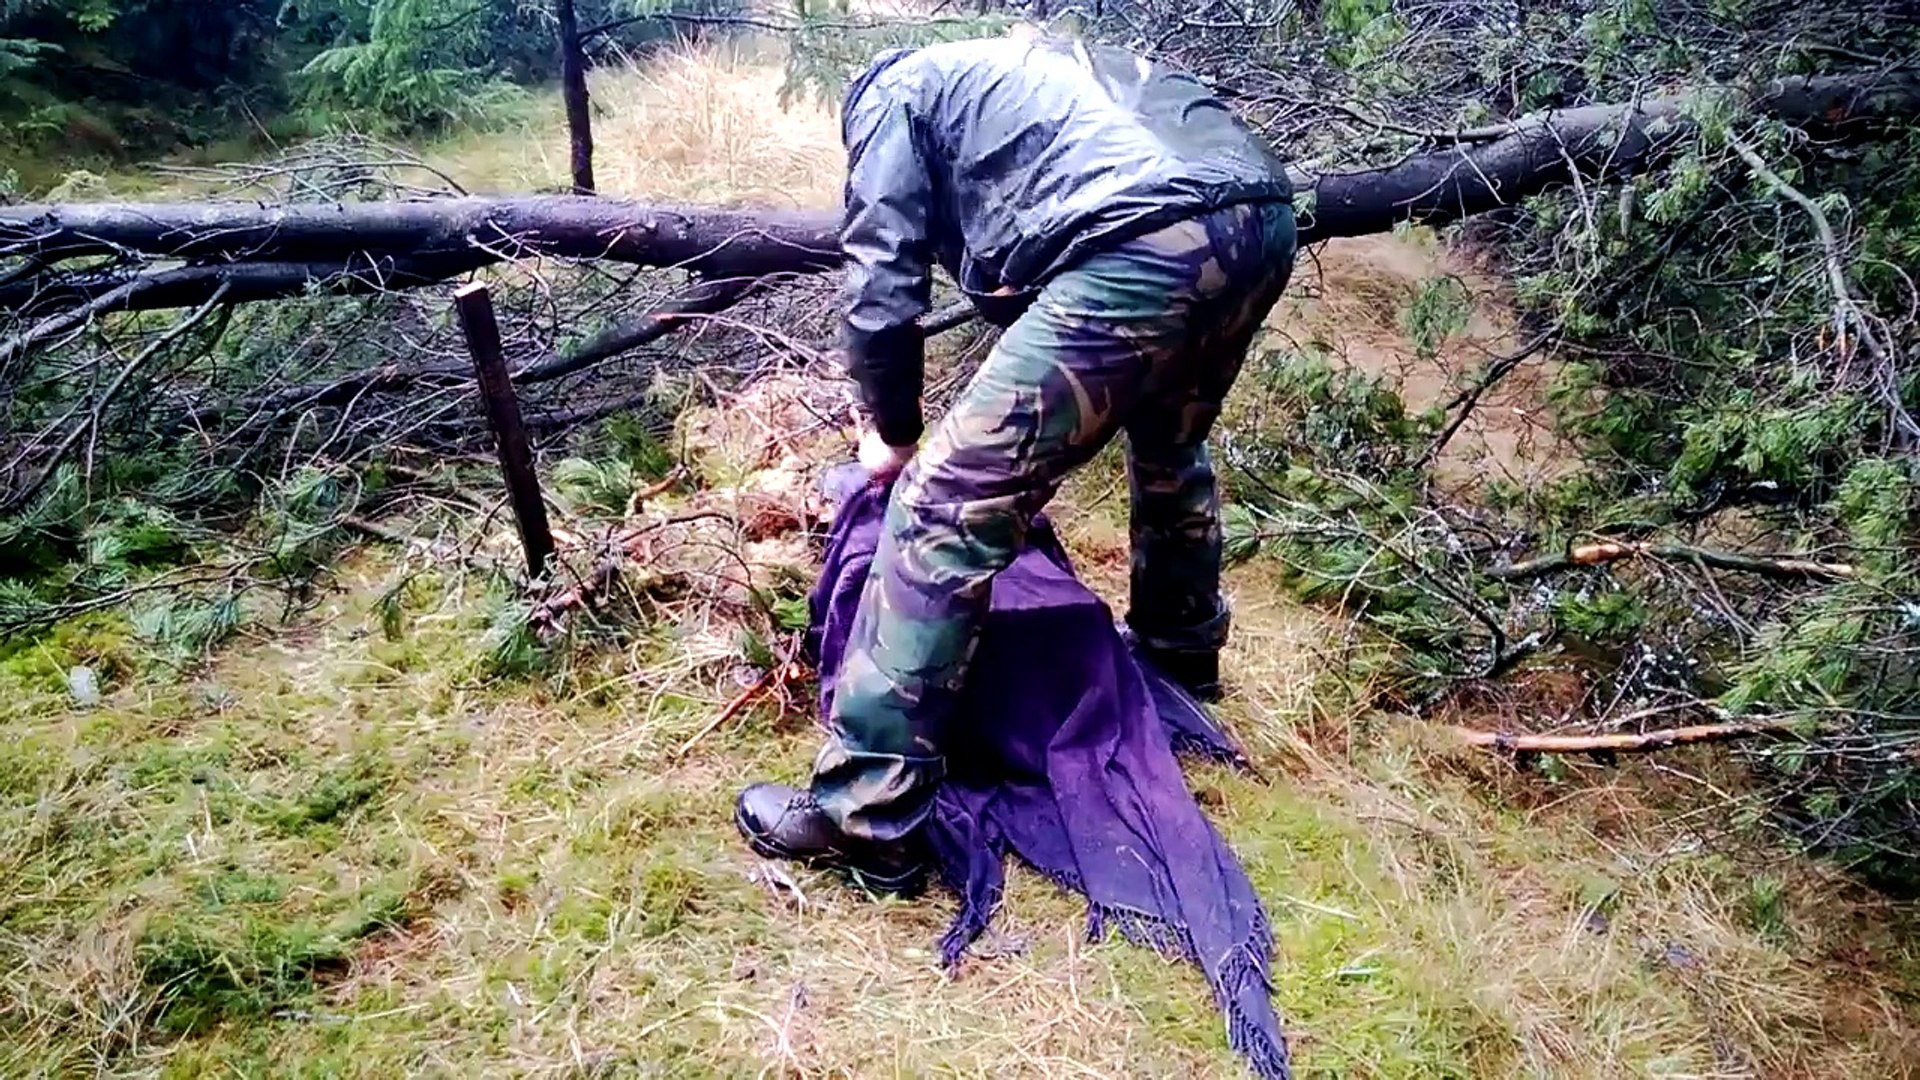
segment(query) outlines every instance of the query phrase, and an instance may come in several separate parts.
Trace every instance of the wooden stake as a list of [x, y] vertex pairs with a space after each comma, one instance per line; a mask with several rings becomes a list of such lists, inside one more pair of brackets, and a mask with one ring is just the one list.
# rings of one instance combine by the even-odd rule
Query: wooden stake
[[454, 296], [456, 308], [474, 364], [531, 575], [535, 580], [543, 576], [555, 547], [520, 410], [507, 370], [494, 309], [487, 286], [478, 282], [459, 289]]

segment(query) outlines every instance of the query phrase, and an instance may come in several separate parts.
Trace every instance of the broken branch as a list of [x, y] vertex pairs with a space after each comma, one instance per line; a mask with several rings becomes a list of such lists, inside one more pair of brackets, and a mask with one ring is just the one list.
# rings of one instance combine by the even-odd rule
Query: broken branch
[[[198, 324], [222, 302], [227, 289], [223, 286], [198, 309], [168, 329], [126, 364], [106, 387], [83, 418], [71, 428], [41, 463], [38, 475], [18, 490], [6, 504], [9, 509], [21, 506], [32, 500], [51, 478], [59, 465], [89, 432], [96, 428], [105, 409], [118, 395], [132, 377], [150, 361]], [[35, 444], [31, 443], [13, 459], [17, 465], [26, 457]]]
[[1487, 577], [1505, 581], [1528, 580], [1579, 567], [1603, 565], [1639, 557], [1689, 561], [1721, 569], [1754, 573], [1781, 579], [1812, 578], [1833, 580], [1853, 578], [1855, 571], [1849, 564], [1820, 562], [1791, 556], [1747, 555], [1677, 544], [1622, 541], [1606, 541], [1572, 547], [1565, 553], [1485, 570]]
[[1723, 742], [1756, 737], [1792, 734], [1804, 721], [1767, 720], [1746, 722], [1730, 722], [1665, 729], [1646, 732], [1591, 735], [1518, 735], [1451, 726], [1450, 731], [1466, 745], [1507, 754], [1641, 753], [1685, 745]]
[[674, 751], [674, 757], [683, 756], [708, 735], [739, 715], [750, 703], [773, 686], [776, 681], [792, 681], [797, 677], [795, 665], [790, 655], [764, 671], [756, 681], [733, 698], [718, 714]]
[[1423, 468], [1437, 457], [1467, 420], [1484, 394], [1527, 360], [1539, 352], [1559, 336], [1559, 324], [1537, 335], [1522, 348], [1499, 358], [1489, 364], [1471, 389], [1463, 392], [1447, 405], [1449, 409], [1457, 409], [1453, 417], [1414, 463], [1414, 468]]

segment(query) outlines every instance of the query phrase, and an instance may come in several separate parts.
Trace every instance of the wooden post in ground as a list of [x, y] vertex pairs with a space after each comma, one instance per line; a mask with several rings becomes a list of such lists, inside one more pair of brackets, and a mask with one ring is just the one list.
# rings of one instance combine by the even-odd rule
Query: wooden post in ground
[[506, 366], [490, 292], [484, 284], [476, 283], [460, 288], [454, 297], [457, 313], [474, 363], [531, 576], [536, 579], [542, 577], [555, 547], [522, 418]]

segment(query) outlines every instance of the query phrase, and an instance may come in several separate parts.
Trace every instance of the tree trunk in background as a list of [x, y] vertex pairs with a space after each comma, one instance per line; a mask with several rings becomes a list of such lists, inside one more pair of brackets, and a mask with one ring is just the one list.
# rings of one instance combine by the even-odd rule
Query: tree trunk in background
[[555, 0], [555, 12], [558, 20], [564, 100], [569, 132], [572, 186], [575, 195], [590, 195], [595, 193], [592, 159], [593, 155], [590, 103], [585, 71], [585, 59], [581, 44], [575, 0]]

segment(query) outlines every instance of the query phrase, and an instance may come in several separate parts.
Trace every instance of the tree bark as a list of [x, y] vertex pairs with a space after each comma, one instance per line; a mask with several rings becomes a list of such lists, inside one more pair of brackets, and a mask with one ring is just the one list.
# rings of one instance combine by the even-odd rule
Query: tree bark
[[491, 296], [485, 283], [474, 283], [455, 292], [454, 302], [484, 401], [505, 482], [523, 546], [530, 579], [537, 580], [544, 576], [555, 545], [519, 404], [510, 380]]
[[[0, 207], [0, 255], [44, 262], [47, 267], [0, 286], [0, 306], [20, 297], [65, 296], [71, 306], [125, 284], [127, 273], [61, 272], [59, 262], [93, 255], [188, 261], [163, 288], [144, 289], [124, 300], [124, 309], [193, 306], [232, 278], [231, 300], [264, 299], [296, 293], [307, 286], [298, 268], [311, 265], [331, 289], [355, 266], [388, 266], [407, 271], [385, 281], [391, 288], [442, 280], [499, 259], [539, 256], [604, 259], [651, 266], [678, 266], [717, 278], [823, 272], [838, 266], [837, 214], [661, 206], [581, 196], [522, 196], [279, 206], [235, 202], [164, 204], [112, 203]], [[1500, 207], [1567, 182], [1575, 175], [1621, 176], [1654, 168], [1692, 128], [1681, 97], [1654, 97], [1637, 103], [1591, 106], [1537, 114], [1503, 127], [1465, 133], [1452, 145], [1380, 169], [1294, 178], [1304, 198], [1300, 243], [1389, 231], [1403, 220], [1442, 224]], [[1920, 71], [1866, 76], [1779, 80], [1749, 97], [1755, 109], [1825, 139], [1868, 139], [1920, 112]], [[368, 287], [363, 273], [347, 278], [353, 289]], [[271, 263], [271, 275], [253, 269]]]
[[583, 196], [595, 194], [590, 102], [585, 70], [585, 61], [574, 0], [555, 0], [555, 12], [558, 22], [558, 41], [562, 73], [562, 91], [568, 123], [573, 194]]
[[270, 206], [255, 202], [85, 203], [0, 207], [0, 256], [44, 255], [56, 259], [117, 255], [245, 266], [255, 262], [342, 263], [367, 255], [423, 261], [458, 254], [482, 262], [537, 256], [601, 259], [651, 266], [673, 266], [717, 277], [820, 272], [839, 265], [835, 215], [819, 212], [760, 211], [654, 205], [580, 196], [512, 196]]
[[[1506, 126], [1473, 133], [1475, 139], [1378, 169], [1325, 175], [1308, 179], [1303, 188], [1313, 190], [1312, 212], [1302, 223], [1301, 242], [1385, 232], [1404, 220], [1440, 225], [1509, 205], [1580, 176], [1618, 178], [1645, 172], [1659, 164], [1696, 126], [1686, 114], [1687, 96], [1664, 96], [1626, 104], [1596, 105], [1534, 114]], [[1920, 70], [1870, 76], [1797, 78], [1776, 81], [1748, 98], [1758, 113], [1799, 126], [1815, 138], [1856, 140], [1876, 137], [1891, 124], [1910, 121], [1920, 107]]]

